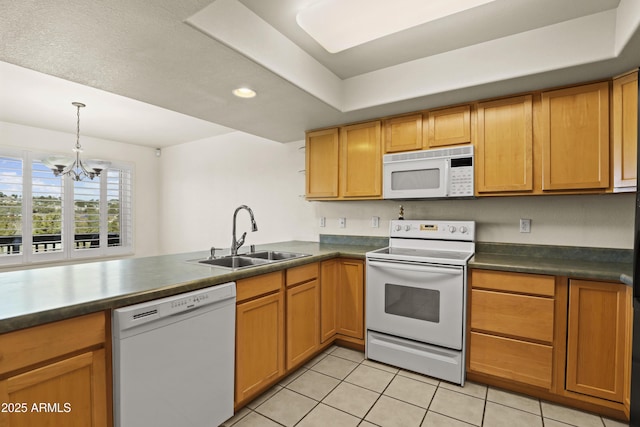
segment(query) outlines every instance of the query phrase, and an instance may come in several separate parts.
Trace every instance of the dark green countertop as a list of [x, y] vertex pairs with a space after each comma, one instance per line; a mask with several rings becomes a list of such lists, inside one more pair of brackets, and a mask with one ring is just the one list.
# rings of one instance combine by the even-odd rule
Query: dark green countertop
[[[0, 334], [41, 324], [160, 298], [231, 281], [337, 257], [365, 258], [366, 252], [385, 246], [385, 239], [335, 239], [321, 236], [321, 242], [289, 241], [257, 246], [255, 250], [276, 250], [305, 253], [311, 256], [236, 271], [185, 262], [189, 260], [207, 258], [208, 252], [199, 252], [38, 268], [0, 273]], [[574, 248], [554, 252], [557, 247], [478, 243], [475, 256], [470, 260], [470, 267], [508, 271], [557, 275], [619, 282], [621, 273], [632, 275], [632, 251], [617, 250], [581, 251]]]
[[556, 275], [577, 278], [621, 282], [620, 274], [633, 275], [633, 251], [621, 249], [588, 248], [555, 246], [479, 243], [476, 246], [476, 253], [469, 263], [469, 268], [487, 269], [527, 273]]
[[364, 259], [364, 253], [378, 247], [319, 243], [315, 242], [290, 241], [257, 246], [255, 250], [276, 250], [305, 253], [312, 256], [234, 271], [185, 261], [206, 258], [210, 253], [202, 252], [137, 258], [38, 268], [0, 273], [0, 333], [2, 333], [107, 309], [112, 309], [257, 275], [340, 256]]

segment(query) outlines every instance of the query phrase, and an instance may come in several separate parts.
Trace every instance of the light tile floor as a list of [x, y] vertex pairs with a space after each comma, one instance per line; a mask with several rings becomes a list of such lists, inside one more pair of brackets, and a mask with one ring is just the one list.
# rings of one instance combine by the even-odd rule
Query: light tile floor
[[528, 397], [468, 382], [463, 387], [364, 359], [364, 354], [350, 349], [335, 346], [328, 349], [253, 401], [224, 423], [225, 427], [263, 427], [275, 426], [325, 427], [360, 426], [403, 427], [468, 427], [472, 426], [493, 427], [624, 427], [628, 424]]

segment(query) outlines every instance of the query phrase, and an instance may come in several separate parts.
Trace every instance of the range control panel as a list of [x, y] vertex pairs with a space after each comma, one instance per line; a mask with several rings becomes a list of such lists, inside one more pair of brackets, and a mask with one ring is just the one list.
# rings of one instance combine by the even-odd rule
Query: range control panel
[[475, 221], [457, 221], [435, 220], [392, 220], [390, 223], [390, 237], [425, 239], [475, 241]]

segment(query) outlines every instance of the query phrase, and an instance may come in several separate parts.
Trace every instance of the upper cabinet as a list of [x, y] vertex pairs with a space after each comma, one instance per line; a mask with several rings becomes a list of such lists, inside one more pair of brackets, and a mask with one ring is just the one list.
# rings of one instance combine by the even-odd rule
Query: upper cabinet
[[542, 93], [542, 115], [540, 119], [542, 159], [542, 190], [608, 189], [609, 185], [609, 82], [602, 82]]
[[441, 109], [428, 112], [427, 120], [428, 124], [424, 130], [426, 143], [423, 147], [428, 149], [461, 144], [467, 144], [471, 142], [471, 120], [470, 105], [463, 105], [463, 106]]
[[480, 193], [501, 192], [520, 192], [533, 190], [533, 136], [532, 95], [522, 96], [477, 104], [476, 127], [477, 136], [476, 163], [476, 191]]
[[517, 96], [406, 114], [373, 121], [307, 133], [306, 196], [309, 200], [381, 199], [383, 154], [439, 148], [473, 143], [475, 150], [475, 196], [539, 195], [546, 194], [592, 194], [614, 192], [636, 191], [638, 96], [638, 70], [612, 80], [579, 85], [554, 90], [534, 91]]
[[340, 189], [340, 196], [344, 198], [382, 198], [382, 162], [381, 139], [381, 121], [374, 121], [365, 123], [340, 127], [340, 171], [339, 175]]
[[636, 173], [637, 155], [637, 132], [638, 102], [638, 72], [636, 71], [613, 80], [612, 114], [613, 158], [613, 169], [614, 191], [636, 191], [637, 181]]
[[420, 150], [423, 144], [423, 138], [422, 134], [423, 120], [422, 114], [414, 114], [414, 115], [391, 118], [384, 121], [384, 149], [385, 153]]
[[306, 199], [379, 199], [382, 195], [382, 152], [381, 121], [375, 121], [324, 130], [308, 132], [306, 136]]
[[339, 148], [339, 133], [337, 128], [317, 131], [307, 133], [306, 138], [306, 194], [308, 198], [334, 198], [338, 196], [338, 170]]

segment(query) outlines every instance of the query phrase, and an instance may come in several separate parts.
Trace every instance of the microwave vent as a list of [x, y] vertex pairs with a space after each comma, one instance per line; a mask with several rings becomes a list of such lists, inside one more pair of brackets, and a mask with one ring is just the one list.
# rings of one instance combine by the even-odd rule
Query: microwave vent
[[384, 155], [384, 163], [390, 163], [399, 161], [416, 160], [438, 158], [445, 158], [465, 156], [473, 156], [473, 146], [468, 146], [449, 148], [425, 150], [402, 153], [394, 154]]

